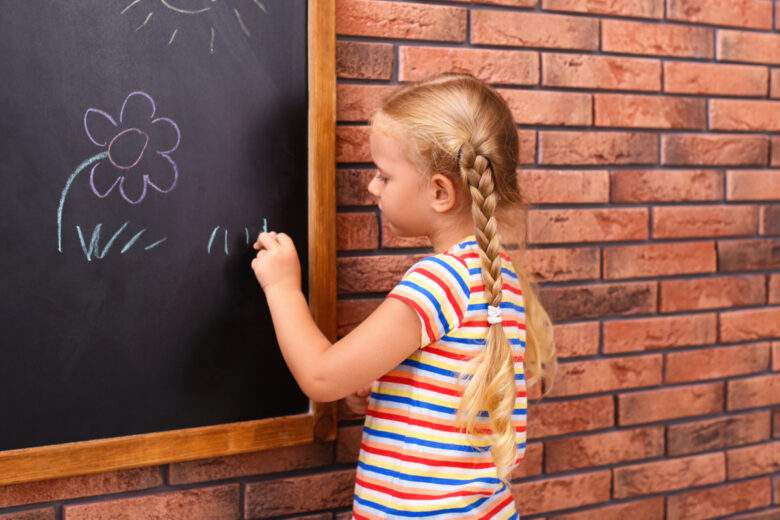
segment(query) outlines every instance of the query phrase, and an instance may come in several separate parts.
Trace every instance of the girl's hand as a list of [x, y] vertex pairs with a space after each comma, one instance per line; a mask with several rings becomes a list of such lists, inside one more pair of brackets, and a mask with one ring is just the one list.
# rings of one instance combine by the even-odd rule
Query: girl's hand
[[295, 246], [291, 238], [284, 233], [268, 232], [261, 232], [252, 247], [258, 251], [255, 258], [251, 261], [251, 266], [261, 287], [267, 293], [270, 289], [301, 290], [301, 270], [300, 263]]
[[372, 387], [366, 387], [344, 398], [345, 403], [351, 412], [357, 415], [365, 415], [367, 410], [368, 397]]

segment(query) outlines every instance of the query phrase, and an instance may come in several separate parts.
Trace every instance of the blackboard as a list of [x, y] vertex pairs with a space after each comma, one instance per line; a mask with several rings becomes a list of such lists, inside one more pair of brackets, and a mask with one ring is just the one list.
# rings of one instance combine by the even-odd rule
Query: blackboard
[[296, 384], [281, 358], [266, 302], [250, 268], [253, 239], [263, 227], [287, 232], [297, 244], [304, 274], [308, 272], [310, 240], [308, 187], [309, 62], [306, 0], [77, 0], [69, 1], [28, 0], [6, 4], [0, 19], [0, 154], [0, 180], [0, 244], [0, 331], [0, 451], [311, 413], [311, 404]]

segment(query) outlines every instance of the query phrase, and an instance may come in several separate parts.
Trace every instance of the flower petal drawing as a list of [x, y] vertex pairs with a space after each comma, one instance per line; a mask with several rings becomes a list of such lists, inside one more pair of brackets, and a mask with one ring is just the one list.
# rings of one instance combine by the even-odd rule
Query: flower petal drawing
[[177, 149], [180, 143], [181, 135], [178, 125], [171, 119], [164, 117], [153, 119], [152, 124], [154, 128], [160, 136], [155, 135], [162, 141], [155, 146], [168, 147], [164, 149], [156, 149], [157, 152], [167, 154], [171, 153]]
[[[97, 161], [90, 170], [90, 185], [93, 192], [97, 197], [106, 198], [123, 177], [117, 171], [109, 164], [104, 164], [106, 161]], [[103, 166], [99, 169], [102, 164]]]
[[106, 112], [95, 108], [90, 108], [85, 112], [84, 119], [84, 128], [87, 135], [91, 142], [97, 146], [106, 146], [110, 139], [114, 136], [117, 125], [116, 121]]
[[163, 153], [157, 152], [157, 155], [163, 159], [166, 163], [166, 167], [153, 170], [155, 172], [144, 176], [148, 184], [160, 193], [168, 193], [174, 189], [178, 180], [178, 167], [175, 161]]
[[[140, 180], [135, 177], [131, 178], [127, 176], [121, 176], [119, 180], [119, 190], [122, 197], [128, 202], [132, 204], [137, 204], [143, 201], [147, 191], [148, 176], [144, 174]], [[137, 188], [140, 184], [140, 194]]]
[[156, 106], [154, 100], [147, 94], [141, 91], [134, 91], [127, 96], [120, 110], [119, 122], [124, 126], [128, 126], [136, 124], [140, 125], [147, 124], [154, 116], [156, 112]]
[[156, 103], [150, 95], [141, 91], [134, 91], [126, 96], [120, 109], [118, 121], [105, 111], [95, 108], [89, 108], [84, 115], [85, 132], [92, 143], [106, 150], [90, 170], [90, 186], [94, 194], [101, 198], [108, 196], [118, 184], [121, 197], [131, 204], [139, 204], [147, 194], [149, 185], [160, 193], [168, 193], [175, 188], [179, 175], [178, 164], [169, 156], [180, 146], [181, 132], [176, 122], [168, 117], [156, 117]]

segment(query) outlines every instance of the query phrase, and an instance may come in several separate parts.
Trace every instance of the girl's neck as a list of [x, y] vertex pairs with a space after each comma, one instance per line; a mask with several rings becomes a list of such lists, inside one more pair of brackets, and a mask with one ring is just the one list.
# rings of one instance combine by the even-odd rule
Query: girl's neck
[[428, 237], [436, 254], [444, 252], [462, 241], [467, 237], [474, 234], [474, 228], [461, 226], [456, 228], [438, 230]]

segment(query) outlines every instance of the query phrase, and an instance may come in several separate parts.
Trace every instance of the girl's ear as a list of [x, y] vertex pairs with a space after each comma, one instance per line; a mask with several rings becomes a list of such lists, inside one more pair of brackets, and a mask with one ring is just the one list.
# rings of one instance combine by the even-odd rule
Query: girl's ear
[[439, 173], [434, 173], [431, 177], [429, 187], [431, 198], [431, 206], [433, 210], [439, 213], [444, 213], [456, 206], [457, 200], [457, 193], [456, 188], [452, 180], [446, 175]]

